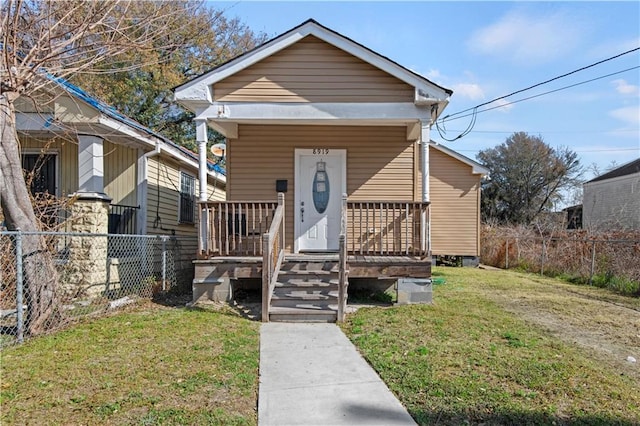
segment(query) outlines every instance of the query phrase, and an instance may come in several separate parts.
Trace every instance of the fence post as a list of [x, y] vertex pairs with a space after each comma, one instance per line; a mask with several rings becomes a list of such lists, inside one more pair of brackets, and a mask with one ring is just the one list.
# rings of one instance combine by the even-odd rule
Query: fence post
[[17, 331], [17, 339], [20, 344], [24, 341], [24, 322], [23, 291], [23, 282], [24, 278], [23, 273], [23, 261], [22, 234], [19, 228], [17, 230], [15, 245], [16, 255], [16, 281], [17, 279], [16, 287]]
[[509, 241], [507, 237], [506, 241], [506, 245], [505, 262], [505, 269], [508, 270], [509, 268]]
[[161, 236], [162, 246], [162, 268], [161, 272], [162, 276], [162, 290], [166, 292], [166, 269], [167, 265], [166, 258], [166, 241], [168, 237], [166, 236]]
[[595, 259], [596, 255], [595, 244], [595, 239], [592, 243], [591, 264], [590, 270], [589, 285], [593, 285], [593, 278], [595, 271]]
[[544, 275], [545, 256], [546, 254], [546, 244], [544, 238], [542, 240], [542, 249], [541, 264], [541, 268], [540, 275]]

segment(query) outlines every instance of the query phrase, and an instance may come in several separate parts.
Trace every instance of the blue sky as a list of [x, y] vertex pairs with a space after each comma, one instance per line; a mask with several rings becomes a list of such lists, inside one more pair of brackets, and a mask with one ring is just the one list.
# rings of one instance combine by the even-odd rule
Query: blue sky
[[[226, 10], [227, 17], [237, 17], [254, 30], [276, 36], [311, 18], [455, 92], [442, 116], [455, 113], [640, 46], [640, 2], [291, 2], [235, 1], [210, 3]], [[577, 152], [584, 166], [595, 164], [602, 172], [615, 161], [619, 166], [640, 156], [640, 68], [628, 69], [640, 66], [640, 52], [638, 51], [501, 101], [509, 102], [576, 84], [577, 86], [497, 108], [477, 115], [475, 125], [468, 135], [454, 142], [445, 142], [434, 128], [431, 138], [473, 158], [481, 150], [498, 145], [516, 130], [540, 136], [552, 147], [566, 146]], [[471, 116], [446, 121], [447, 138], [454, 138], [469, 125]], [[593, 170], [584, 174], [585, 180], [594, 177]]]

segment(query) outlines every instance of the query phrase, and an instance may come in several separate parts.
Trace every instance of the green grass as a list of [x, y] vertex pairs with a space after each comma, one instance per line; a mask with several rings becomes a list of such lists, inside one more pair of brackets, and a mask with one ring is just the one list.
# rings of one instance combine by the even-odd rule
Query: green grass
[[[607, 318], [599, 319], [597, 312], [587, 312], [591, 308], [602, 311], [601, 300], [614, 299], [617, 309], [629, 309], [618, 305], [628, 305], [633, 309], [640, 307], [639, 301], [605, 293], [601, 290], [578, 287], [588, 293], [573, 294], [575, 287], [552, 279], [505, 271], [486, 271], [463, 268], [434, 268], [434, 276], [446, 279], [446, 284], [434, 286], [434, 304], [383, 308], [363, 308], [348, 317], [342, 328], [419, 424], [543, 424], [628, 425], [640, 423], [640, 385], [637, 376], [626, 374], [616, 366], [594, 356], [593, 350], [576, 347], [524, 319], [523, 305], [528, 306], [530, 316], [554, 315], [559, 318], [575, 316], [574, 321], [584, 321], [576, 312], [586, 314], [606, 332]], [[629, 339], [636, 339], [632, 318]], [[599, 301], [588, 301], [595, 296]]]
[[230, 313], [160, 307], [150, 304], [143, 308], [82, 324], [57, 334], [34, 339], [18, 347], [3, 349], [2, 354], [0, 401], [2, 408], [0, 424], [132, 424], [141, 425], [228, 424], [251, 425], [257, 423], [256, 407], [259, 359], [259, 323], [249, 321]]

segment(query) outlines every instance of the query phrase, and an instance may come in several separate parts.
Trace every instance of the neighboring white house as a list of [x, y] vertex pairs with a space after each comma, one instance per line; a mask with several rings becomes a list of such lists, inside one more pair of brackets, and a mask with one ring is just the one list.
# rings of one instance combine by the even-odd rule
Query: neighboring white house
[[639, 158], [614, 169], [585, 183], [583, 187], [583, 227], [587, 229], [612, 229], [627, 230], [631, 229], [640, 230], [640, 158]]

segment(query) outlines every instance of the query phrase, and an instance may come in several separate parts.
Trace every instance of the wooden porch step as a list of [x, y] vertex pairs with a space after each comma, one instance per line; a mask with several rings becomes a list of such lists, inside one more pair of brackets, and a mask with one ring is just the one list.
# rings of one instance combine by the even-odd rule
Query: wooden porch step
[[326, 279], [316, 278], [285, 277], [287, 278], [279, 278], [274, 287], [300, 287], [304, 288], [313, 287], [337, 287], [339, 283], [339, 279], [335, 278]]
[[319, 289], [313, 288], [309, 290], [302, 290], [295, 287], [285, 288], [276, 289], [272, 296], [272, 300], [291, 300], [298, 301], [321, 300], [330, 300], [334, 301], [337, 300], [338, 294], [338, 290], [326, 289]]
[[337, 305], [329, 305], [325, 307], [312, 306], [294, 307], [285, 307], [271, 306], [269, 316], [270, 321], [279, 322], [336, 322], [337, 318]]
[[282, 274], [287, 272], [298, 273], [338, 273], [339, 271], [337, 263], [333, 262], [304, 262], [296, 261], [294, 262], [285, 260], [282, 265], [280, 270]]
[[269, 308], [269, 321], [306, 322], [335, 322], [337, 318], [337, 312], [339, 277], [339, 268], [335, 256], [328, 257], [321, 255], [309, 256], [305, 255], [286, 258], [279, 272]]

